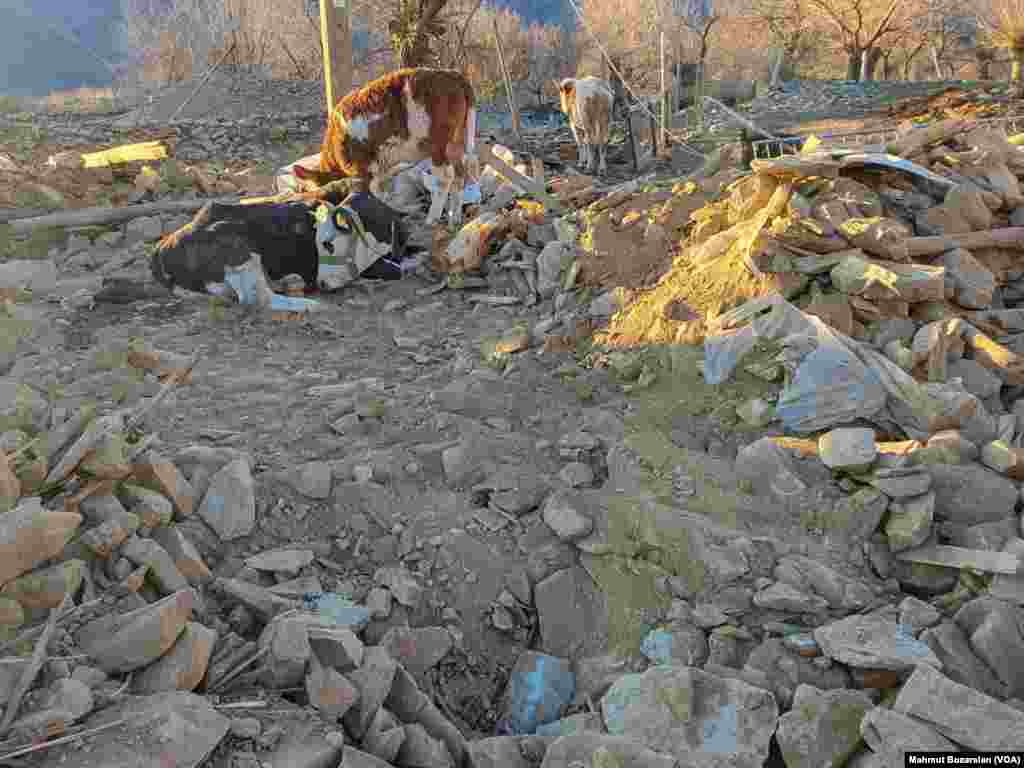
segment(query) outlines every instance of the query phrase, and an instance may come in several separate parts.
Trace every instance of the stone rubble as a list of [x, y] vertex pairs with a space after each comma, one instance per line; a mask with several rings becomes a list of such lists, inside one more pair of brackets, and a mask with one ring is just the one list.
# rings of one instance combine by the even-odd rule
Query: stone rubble
[[[144, 764], [385, 768], [785, 766], [895, 765], [907, 749], [1020, 749], [1024, 744], [1024, 598], [1015, 574], [907, 560], [933, 545], [1012, 555], [1023, 550], [1015, 337], [1024, 328], [1011, 305], [1018, 276], [1000, 248], [944, 250], [940, 267], [891, 260], [916, 231], [901, 218], [911, 191], [883, 195], [840, 175], [817, 183], [819, 200], [786, 198], [786, 205], [831, 234], [806, 230], [782, 261], [822, 289], [807, 306], [773, 316], [788, 322], [813, 316], [847, 338], [873, 346], [872, 366], [892, 358], [936, 405], [928, 422], [883, 391], [882, 407], [860, 418], [837, 417], [802, 438], [771, 429], [791, 411], [754, 362], [742, 363], [760, 387], [757, 397], [728, 401], [718, 415], [749, 427], [738, 439], [687, 433], [686, 466], [665, 463], [679, 454], [587, 391], [586, 370], [577, 364], [558, 371], [584, 404], [556, 419], [512, 375], [542, 347], [547, 356], [585, 321], [591, 330], [630, 308], [611, 292], [584, 299], [573, 283], [587, 221], [518, 219], [513, 268], [485, 272], [484, 287], [551, 310], [532, 327], [511, 329], [476, 358], [456, 357], [452, 376], [417, 404], [432, 427], [407, 455], [370, 451], [269, 472], [250, 451], [224, 445], [152, 446], [114, 409], [95, 420], [51, 404], [14, 377], [0, 443], [0, 631], [10, 663], [0, 664], [0, 705], [15, 707], [11, 732], [21, 743], [85, 728], [78, 745], [45, 749], [40, 765], [126, 766]], [[1005, 154], [984, 176], [998, 201], [960, 189], [921, 222], [932, 229], [1002, 225], [1021, 203], [1005, 173], [1008, 149], [985, 139], [987, 151]], [[323, 408], [324, 427], [352, 415], [343, 439], [357, 445], [406, 394], [367, 379]], [[702, 220], [735, 227], [758, 215], [783, 185], [805, 183], [806, 160], [760, 165], [756, 181]], [[619, 387], [642, 393], [682, 370], [610, 353], [601, 359]], [[86, 252], [101, 271], [115, 246], [77, 240], [58, 253], [61, 278], [95, 271], [74, 257]], [[124, 226], [118, 248], [141, 260], [145, 244], [180, 223], [159, 218]], [[735, 480], [738, 518], [726, 524], [698, 511], [700, 502], [721, 493], [715, 473]], [[67, 596], [77, 605], [58, 621], [41, 671], [28, 665], [41, 626]], [[309, 519], [312, 531], [342, 517], [346, 532], [268, 540], [269, 525]], [[489, 661], [502, 668], [503, 690], [487, 692], [477, 679], [453, 695], [454, 680]], [[403, 508], [395, 499], [406, 482], [429, 470], [439, 481]], [[153, 397], [161, 387], [159, 368], [139, 371], [136, 394]], [[639, 189], [592, 190], [608, 208]], [[974, 151], [968, 147], [918, 148], [917, 159]], [[798, 519], [801, 535], [756, 522]], [[299, 371], [284, 384], [335, 385]], [[454, 510], [466, 512], [459, 524], [423, 525]], [[25, 669], [31, 693], [15, 698]], [[411, 354], [437, 354], [417, 341]], [[503, 272], [537, 276], [521, 284]], [[374, 405], [353, 396], [373, 389]], [[522, 564], [505, 572], [513, 550]]]

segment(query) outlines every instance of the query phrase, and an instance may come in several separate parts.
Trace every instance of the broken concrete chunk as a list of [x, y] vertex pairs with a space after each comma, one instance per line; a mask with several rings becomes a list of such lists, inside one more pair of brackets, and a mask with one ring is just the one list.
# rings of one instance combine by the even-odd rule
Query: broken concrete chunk
[[85, 562], [79, 559], [71, 559], [63, 563], [26, 574], [6, 584], [1, 591], [3, 595], [16, 601], [24, 611], [22, 620], [31, 622], [48, 617], [50, 610], [59, 607], [66, 595], [76, 595], [81, 586], [87, 568]]
[[422, 674], [438, 663], [453, 647], [451, 635], [446, 629], [439, 627], [410, 628], [406, 627], [393, 627], [387, 631], [380, 643], [382, 647], [386, 648], [391, 656], [415, 676]]
[[351, 629], [317, 626], [309, 626], [308, 631], [308, 641], [313, 653], [323, 665], [331, 667], [343, 673], [348, 673], [361, 665], [364, 652], [364, 645]]
[[937, 625], [942, 619], [941, 613], [931, 604], [914, 597], [906, 597], [899, 605], [900, 612], [899, 623], [910, 628], [911, 633], [915, 636], [924, 630]]
[[703, 630], [689, 623], [676, 621], [668, 628], [651, 630], [641, 642], [641, 653], [654, 664], [677, 664], [683, 666], [702, 666], [709, 656], [709, 648], [707, 636]]
[[134, 536], [123, 543], [120, 553], [136, 566], [147, 565], [154, 584], [163, 595], [189, 588], [189, 582], [179, 570], [169, 553], [154, 540], [141, 538]]
[[954, 617], [955, 623], [965, 632], [976, 655], [989, 667], [1004, 686], [1010, 697], [1024, 696], [1024, 638], [1022, 634], [1024, 622], [1024, 610], [1005, 601], [990, 597], [979, 597], [965, 604]]
[[144, 527], [155, 528], [169, 525], [173, 518], [173, 504], [161, 494], [133, 483], [123, 483], [119, 492], [118, 496], [128, 511], [138, 516]]
[[245, 559], [246, 566], [260, 571], [277, 572], [295, 576], [302, 568], [311, 564], [314, 558], [313, 550], [297, 548], [289, 548], [264, 552]]

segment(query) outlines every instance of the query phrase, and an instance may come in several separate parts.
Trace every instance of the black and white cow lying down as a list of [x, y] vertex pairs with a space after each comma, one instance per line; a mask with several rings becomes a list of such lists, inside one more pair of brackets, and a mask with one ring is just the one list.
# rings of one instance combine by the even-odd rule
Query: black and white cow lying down
[[[154, 278], [170, 291], [176, 286], [195, 292], [206, 292], [211, 284], [222, 284], [225, 280], [225, 267], [237, 267], [247, 262], [253, 252], [259, 254], [269, 281], [278, 281], [290, 274], [301, 275], [309, 291], [315, 290], [319, 283], [320, 259], [317, 242], [318, 224], [314, 217], [317, 203], [304, 202], [239, 204], [223, 204], [211, 202], [202, 208], [190, 223], [162, 239], [150, 262]], [[320, 244], [320, 249], [334, 254], [339, 262], [344, 262], [348, 251], [354, 252], [359, 242], [359, 224], [379, 242], [391, 246], [390, 253], [378, 259], [361, 272], [361, 276], [373, 279], [396, 279], [402, 277], [402, 263], [407, 251], [408, 232], [399, 213], [369, 193], [360, 192], [343, 199], [325, 199], [334, 209], [334, 217], [327, 228], [320, 226], [321, 240], [327, 230], [331, 239]]]

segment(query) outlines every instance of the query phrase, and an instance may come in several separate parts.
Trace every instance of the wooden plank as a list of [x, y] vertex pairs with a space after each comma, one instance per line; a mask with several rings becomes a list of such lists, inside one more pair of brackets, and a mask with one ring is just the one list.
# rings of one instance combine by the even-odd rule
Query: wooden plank
[[224, 198], [211, 198], [130, 205], [121, 207], [101, 207], [65, 210], [37, 217], [16, 219], [8, 223], [13, 234], [25, 234], [42, 227], [79, 227], [120, 223], [136, 218], [161, 214], [184, 213], [194, 213], [209, 202], [237, 204], [239, 200], [238, 195]]
[[1021, 559], [1016, 554], [973, 549], [944, 545], [932, 545], [894, 553], [897, 560], [963, 569], [968, 569], [1012, 575], [1024, 574], [1024, 566]]
[[565, 213], [565, 209], [555, 198], [548, 194], [544, 188], [528, 177], [521, 174], [493, 154], [491, 147], [487, 144], [480, 144], [478, 150], [479, 158], [481, 162], [488, 164], [542, 202], [548, 210], [556, 214], [560, 215]]

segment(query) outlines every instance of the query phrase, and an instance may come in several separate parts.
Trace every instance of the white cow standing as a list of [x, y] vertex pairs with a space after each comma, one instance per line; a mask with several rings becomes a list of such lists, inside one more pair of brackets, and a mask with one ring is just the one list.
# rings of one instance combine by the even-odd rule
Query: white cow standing
[[592, 76], [581, 78], [565, 78], [559, 85], [561, 110], [568, 118], [579, 152], [579, 165], [590, 174], [596, 171], [602, 175], [607, 172], [606, 155], [614, 96], [611, 86], [607, 81]]

